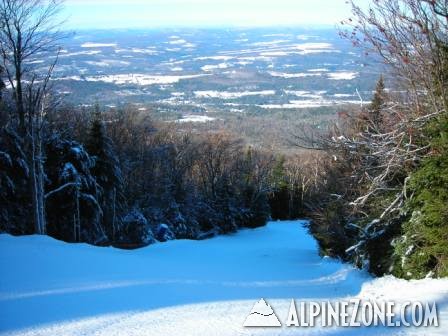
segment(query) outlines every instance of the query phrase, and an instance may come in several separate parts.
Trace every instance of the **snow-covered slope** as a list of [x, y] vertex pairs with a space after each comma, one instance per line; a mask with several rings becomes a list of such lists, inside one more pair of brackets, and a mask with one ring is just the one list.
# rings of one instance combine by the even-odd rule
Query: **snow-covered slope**
[[[19, 335], [240, 335], [316, 333], [367, 334], [393, 334], [399, 331], [381, 328], [323, 329], [310, 328], [298, 330], [294, 328], [281, 329], [244, 328], [243, 324], [256, 302], [264, 297], [281, 321], [285, 322], [291, 299], [335, 300], [350, 297], [436, 300], [441, 303], [440, 328], [425, 332], [447, 335], [448, 316], [446, 311], [448, 280], [428, 280], [409, 282], [391, 278], [373, 279], [366, 274], [347, 265], [318, 256], [316, 244], [302, 226], [303, 222], [291, 222], [272, 222], [265, 227], [253, 230], [242, 230], [236, 234], [203, 241], [178, 240], [154, 245], [138, 250], [130, 251], [89, 246], [84, 244], [68, 244], [40, 236], [15, 237], [0, 234], [0, 334]], [[422, 334], [421, 330], [408, 329], [401, 332]]]

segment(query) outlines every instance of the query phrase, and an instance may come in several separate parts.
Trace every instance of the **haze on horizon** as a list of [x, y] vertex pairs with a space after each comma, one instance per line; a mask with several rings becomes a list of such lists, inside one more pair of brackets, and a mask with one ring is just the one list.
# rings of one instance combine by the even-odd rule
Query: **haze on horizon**
[[[350, 7], [345, 0], [210, 0], [93, 0], [66, 0], [63, 13], [68, 19], [65, 25], [68, 29], [102, 29], [125, 28], [155, 28], [178, 27], [220, 27], [224, 26], [237, 27], [288, 26], [309, 25], [329, 25], [333, 26], [346, 17], [350, 16]], [[361, 5], [367, 5], [368, 0], [358, 0]]]

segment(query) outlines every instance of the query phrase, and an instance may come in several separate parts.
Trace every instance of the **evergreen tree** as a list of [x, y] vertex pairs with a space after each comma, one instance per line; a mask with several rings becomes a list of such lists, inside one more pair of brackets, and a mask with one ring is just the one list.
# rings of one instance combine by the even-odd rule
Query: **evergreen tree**
[[115, 241], [119, 223], [119, 213], [121, 210], [121, 195], [123, 183], [121, 169], [119, 165], [118, 159], [115, 153], [111, 139], [107, 136], [103, 121], [98, 107], [96, 107], [86, 146], [88, 153], [93, 156], [95, 163], [91, 170], [97, 181], [100, 188], [97, 192], [97, 197], [100, 201], [101, 206], [103, 210], [103, 225], [108, 236], [111, 241]]
[[14, 234], [30, 234], [34, 232], [34, 227], [29, 223], [32, 223], [31, 200], [28, 185], [29, 173], [29, 169], [23, 149], [23, 140], [18, 134], [17, 127], [11, 126], [0, 127], [0, 232], [8, 232]]
[[269, 199], [269, 203], [270, 205], [272, 218], [277, 219], [289, 219], [290, 210], [289, 206], [290, 194], [289, 186], [285, 177], [286, 174], [284, 164], [285, 166], [285, 158], [282, 156], [276, 160], [276, 164], [273, 168], [271, 176], [271, 183], [273, 191]]
[[408, 278], [422, 278], [428, 275], [440, 277], [448, 276], [448, 185], [448, 115], [445, 114], [429, 127], [429, 134], [433, 140], [431, 141], [432, 149], [432, 155], [424, 160], [419, 169], [411, 175], [409, 186], [409, 198], [406, 205], [406, 210], [409, 215], [409, 219], [403, 223], [403, 235], [395, 247], [397, 262], [394, 274]]
[[96, 180], [91, 171], [94, 161], [80, 143], [61, 138], [58, 134], [54, 134], [46, 143], [46, 149], [47, 156], [45, 166], [47, 172], [46, 195], [46, 210], [48, 226], [48, 234], [55, 238], [71, 242], [85, 242], [102, 245], [107, 243], [107, 238], [101, 223], [102, 211], [96, 195], [98, 187]]
[[369, 123], [368, 130], [377, 133], [381, 130], [381, 128], [383, 121], [383, 114], [382, 110], [384, 106], [386, 97], [385, 92], [385, 88], [383, 76], [381, 75], [376, 85], [375, 92], [371, 103], [368, 109], [368, 121]]

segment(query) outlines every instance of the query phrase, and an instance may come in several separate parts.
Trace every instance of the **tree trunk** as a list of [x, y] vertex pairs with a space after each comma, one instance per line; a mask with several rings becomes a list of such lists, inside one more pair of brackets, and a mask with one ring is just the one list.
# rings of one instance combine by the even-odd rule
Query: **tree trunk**
[[15, 70], [16, 87], [15, 94], [16, 95], [15, 99], [17, 111], [19, 118], [19, 128], [22, 136], [25, 136], [26, 132], [25, 117], [25, 112], [23, 92], [22, 81], [22, 34], [20, 29], [17, 29], [17, 49], [15, 55], [14, 54]]
[[116, 231], [116, 188], [113, 188], [113, 192], [112, 199], [113, 197], [112, 212], [112, 241], [115, 241]]
[[24, 137], [26, 133], [25, 116], [25, 112], [23, 98], [23, 92], [21, 76], [21, 70], [19, 69], [16, 74], [16, 85], [15, 96], [16, 107], [19, 118], [19, 129], [21, 133], [22, 136]]
[[39, 130], [37, 149], [37, 163], [36, 161], [37, 166], [38, 198], [37, 196], [38, 203], [38, 207], [39, 221], [41, 224], [41, 234], [46, 234], [46, 227], [45, 204], [45, 197], [44, 182], [45, 176], [43, 163], [44, 157], [42, 146], [42, 140], [41, 135]]
[[75, 187], [75, 203], [76, 211], [74, 217], [75, 217], [74, 230], [75, 228], [74, 237], [74, 241], [77, 242], [81, 241], [81, 225], [80, 220], [81, 222], [79, 198], [80, 197], [79, 184], [77, 183]]
[[35, 230], [36, 234], [46, 234], [45, 203], [44, 181], [45, 177], [43, 162], [44, 156], [42, 142], [42, 123], [40, 115], [30, 118], [30, 137], [29, 135], [30, 143], [30, 168], [31, 188], [33, 211], [33, 215]]

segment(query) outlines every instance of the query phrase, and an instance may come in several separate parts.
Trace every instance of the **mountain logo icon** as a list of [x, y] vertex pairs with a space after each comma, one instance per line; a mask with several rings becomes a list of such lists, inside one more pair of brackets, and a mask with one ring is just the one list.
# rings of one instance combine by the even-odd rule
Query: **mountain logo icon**
[[281, 327], [281, 324], [278, 318], [269, 304], [262, 298], [254, 305], [250, 313], [246, 319], [243, 325], [245, 327]]

